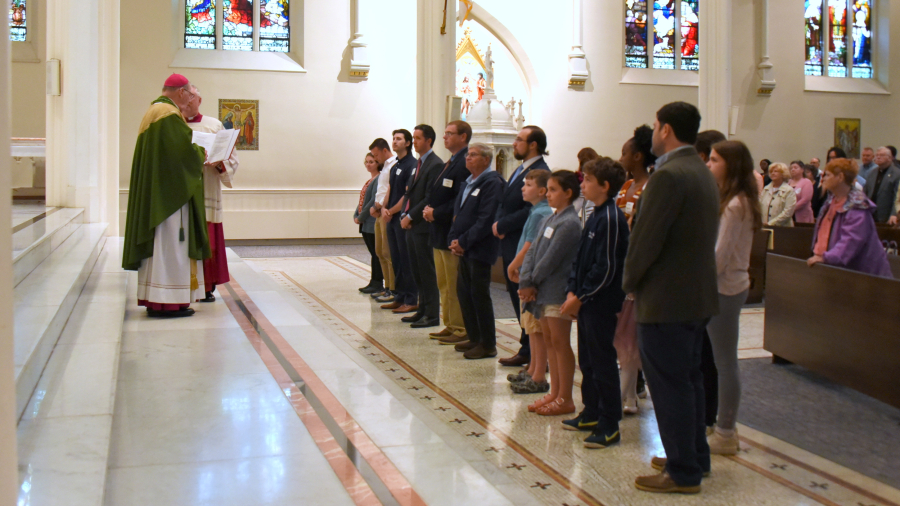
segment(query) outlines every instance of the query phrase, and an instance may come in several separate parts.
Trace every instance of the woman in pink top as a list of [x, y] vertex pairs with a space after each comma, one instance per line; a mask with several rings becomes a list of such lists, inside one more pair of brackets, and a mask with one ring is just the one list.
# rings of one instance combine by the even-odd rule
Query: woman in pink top
[[718, 373], [718, 410], [715, 431], [707, 438], [711, 454], [734, 455], [740, 449], [736, 430], [736, 419], [741, 395], [740, 374], [737, 357], [740, 315], [742, 307], [748, 295], [750, 284], [748, 271], [754, 230], [760, 227], [762, 222], [757, 183], [753, 174], [753, 162], [750, 152], [741, 141], [725, 141], [713, 145], [708, 165], [720, 188], [720, 220], [715, 252], [718, 284], [719, 313], [710, 320], [707, 328]]
[[804, 164], [800, 161], [793, 161], [790, 166], [790, 172], [791, 178], [789, 182], [790, 186], [794, 189], [796, 196], [796, 203], [794, 217], [794, 223], [815, 223], [815, 218], [812, 207], [812, 201], [814, 194], [814, 189], [812, 183], [804, 177]]

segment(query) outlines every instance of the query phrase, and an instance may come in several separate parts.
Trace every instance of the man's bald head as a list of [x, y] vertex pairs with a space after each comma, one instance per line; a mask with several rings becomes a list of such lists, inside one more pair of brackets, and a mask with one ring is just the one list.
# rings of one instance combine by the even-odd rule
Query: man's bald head
[[884, 169], [888, 167], [893, 164], [894, 160], [890, 150], [886, 147], [879, 147], [875, 153], [875, 163], [879, 168]]

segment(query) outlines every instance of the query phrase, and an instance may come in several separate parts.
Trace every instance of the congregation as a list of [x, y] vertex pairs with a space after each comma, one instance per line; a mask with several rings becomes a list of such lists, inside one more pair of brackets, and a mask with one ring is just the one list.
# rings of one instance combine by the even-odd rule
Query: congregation
[[[513, 393], [544, 395], [528, 405], [528, 411], [543, 416], [573, 415], [578, 410], [572, 398], [576, 360], [582, 373], [582, 411], [561, 422], [567, 430], [587, 432], [585, 448], [601, 449], [619, 443], [621, 416], [637, 413], [647, 387], [652, 393], [657, 422], [666, 457], [654, 457], [649, 464], [660, 473], [636, 478], [637, 489], [665, 493], [699, 493], [702, 478], [710, 473], [710, 454], [734, 455], [740, 448], [736, 430], [741, 381], [737, 358], [740, 312], [748, 296], [750, 251], [756, 229], [807, 224], [816, 227], [807, 265], [822, 263], [886, 277], [893, 277], [875, 225], [897, 225], [899, 169], [892, 148], [864, 149], [861, 164], [832, 147], [820, 172], [818, 159], [781, 164], [762, 159], [757, 172], [747, 146], [716, 131], [699, 132], [701, 117], [696, 107], [678, 101], [659, 109], [654, 126], [640, 125], [625, 143], [618, 161], [585, 147], [578, 153], [578, 170], [550, 170], [546, 160], [548, 141], [546, 132], [534, 124], [521, 129], [513, 144], [515, 159], [521, 162], [506, 181], [493, 167], [493, 147], [472, 141], [472, 127], [464, 121], [450, 121], [443, 132], [443, 144], [451, 156], [446, 162], [433, 152], [436, 130], [427, 124], [393, 131], [390, 142], [377, 137], [364, 157], [368, 177], [353, 215], [371, 256], [371, 279], [359, 290], [415, 328], [444, 327], [428, 336], [473, 360], [497, 356], [491, 285], [493, 265], [502, 258], [504, 282], [521, 328], [521, 350], [500, 364], [524, 368], [507, 376]], [[577, 325], [577, 354], [569, 342], [572, 322]]]

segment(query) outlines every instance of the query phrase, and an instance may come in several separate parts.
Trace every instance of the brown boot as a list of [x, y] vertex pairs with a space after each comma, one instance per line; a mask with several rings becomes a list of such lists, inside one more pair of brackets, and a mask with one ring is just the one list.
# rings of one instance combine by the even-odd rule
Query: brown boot
[[472, 360], [475, 359], [481, 359], [485, 358], [496, 357], [497, 353], [496, 347], [490, 348], [486, 348], [481, 345], [478, 345], [464, 352], [464, 358]]
[[440, 338], [439, 344], [444, 345], [455, 345], [467, 343], [469, 342], [468, 336], [457, 336], [452, 334], [448, 337]]

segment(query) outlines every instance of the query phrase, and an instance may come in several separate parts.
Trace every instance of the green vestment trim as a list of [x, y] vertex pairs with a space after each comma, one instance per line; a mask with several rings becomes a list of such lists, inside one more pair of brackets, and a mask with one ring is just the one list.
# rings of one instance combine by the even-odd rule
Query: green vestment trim
[[192, 130], [187, 125], [174, 103], [166, 97], [160, 97], [154, 101], [144, 118], [134, 152], [128, 200], [122, 267], [127, 270], [138, 270], [142, 260], [153, 256], [154, 229], [185, 205], [189, 204], [187, 232], [185, 239], [189, 241], [188, 255], [191, 259], [202, 260], [211, 257], [205, 211], [203, 176], [203, 166], [206, 159], [204, 149], [192, 143]]

